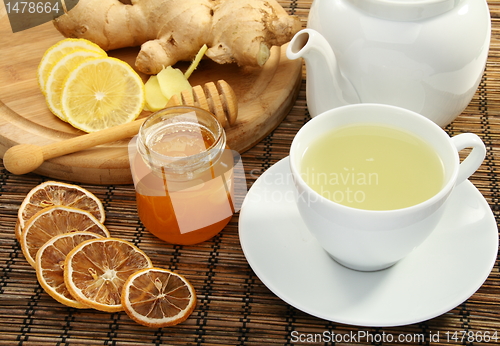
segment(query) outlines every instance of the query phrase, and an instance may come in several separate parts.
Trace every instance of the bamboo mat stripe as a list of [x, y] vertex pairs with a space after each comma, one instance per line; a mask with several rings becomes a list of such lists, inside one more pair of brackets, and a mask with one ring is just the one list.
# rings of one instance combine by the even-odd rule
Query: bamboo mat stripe
[[[453, 344], [476, 345], [477, 341], [454, 342], [443, 337], [446, 333], [463, 332], [497, 333], [500, 341], [500, 262], [498, 258], [489, 277], [472, 297], [447, 313], [427, 321], [405, 326], [389, 328], [354, 327], [323, 320], [309, 315], [285, 303], [273, 294], [259, 279], [250, 268], [242, 252], [238, 236], [238, 213], [234, 216], [224, 231], [209, 241], [194, 246], [176, 246], [163, 243], [148, 233], [139, 220], [136, 209], [134, 188], [127, 185], [103, 186], [81, 185], [96, 194], [103, 202], [107, 216], [106, 225], [113, 236], [133, 242], [150, 256], [154, 264], [183, 274], [193, 283], [198, 295], [198, 305], [190, 318], [180, 325], [159, 329], [146, 328], [135, 323], [123, 312], [109, 313], [64, 307], [46, 294], [37, 281], [35, 272], [23, 257], [20, 246], [14, 235], [17, 211], [24, 197], [30, 189], [49, 178], [32, 174], [17, 176], [11, 174], [0, 164], [0, 345], [201, 345], [205, 346], [238, 345], [334, 345], [326, 342], [300, 343], [293, 338], [293, 333], [320, 334], [326, 331], [345, 334], [363, 331], [375, 336], [391, 335], [396, 339], [398, 335], [423, 336], [409, 341], [403, 345], [446, 345]], [[489, 57], [485, 72], [474, 98], [463, 114], [444, 129], [451, 135], [466, 132], [474, 132], [482, 138], [488, 147], [487, 156], [482, 166], [470, 179], [483, 195], [491, 207], [498, 223], [500, 215], [500, 186], [499, 177], [500, 155], [500, 1], [489, 2], [492, 19], [492, 38]], [[260, 175], [281, 159], [287, 156], [293, 136], [309, 119], [305, 96], [305, 72], [297, 100], [285, 120], [270, 134], [253, 148], [242, 155], [248, 187], [252, 185]], [[300, 16], [305, 26], [312, 1], [286, 0], [279, 2], [291, 13]], [[375, 337], [355, 344], [364, 345], [384, 345], [392, 344]], [[431, 338], [438, 333], [442, 336], [439, 342]]]

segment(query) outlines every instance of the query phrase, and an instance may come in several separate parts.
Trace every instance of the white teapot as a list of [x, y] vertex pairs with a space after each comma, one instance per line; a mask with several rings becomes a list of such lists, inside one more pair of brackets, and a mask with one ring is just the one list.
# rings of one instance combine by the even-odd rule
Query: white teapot
[[482, 0], [314, 0], [310, 10], [307, 28], [297, 33], [287, 47], [287, 58], [292, 59], [304, 58], [306, 63], [307, 97], [308, 108], [312, 117], [329, 109], [351, 103], [381, 103], [403, 107], [422, 114], [441, 126], [449, 124], [466, 108], [476, 91], [484, 71], [489, 49], [491, 33], [491, 21], [487, 2]]

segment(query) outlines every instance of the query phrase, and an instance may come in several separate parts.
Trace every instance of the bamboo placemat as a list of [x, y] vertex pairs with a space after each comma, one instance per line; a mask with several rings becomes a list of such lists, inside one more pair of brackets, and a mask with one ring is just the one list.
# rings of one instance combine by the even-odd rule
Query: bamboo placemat
[[[373, 328], [348, 326], [319, 319], [302, 312], [283, 302], [266, 288], [250, 268], [241, 250], [238, 235], [238, 215], [234, 216], [223, 232], [210, 241], [194, 246], [172, 246], [159, 241], [143, 228], [137, 216], [133, 186], [97, 186], [81, 185], [94, 193], [103, 201], [107, 216], [106, 225], [114, 236], [133, 242], [149, 255], [155, 265], [172, 269], [186, 276], [194, 285], [198, 295], [198, 307], [187, 321], [175, 327], [156, 329], [143, 327], [130, 320], [125, 313], [106, 313], [93, 310], [79, 310], [63, 306], [46, 294], [37, 282], [35, 272], [25, 260], [14, 234], [17, 211], [26, 193], [47, 178], [31, 174], [20, 176], [12, 175], [0, 166], [0, 345], [260, 345], [328, 344], [324, 342], [297, 343], [293, 335], [316, 335], [326, 331], [341, 334], [365, 332], [373, 336], [351, 344], [370, 345], [398, 344], [383, 341], [403, 335], [408, 336], [407, 345], [477, 344], [479, 340], [447, 340], [445, 335], [463, 331], [497, 333], [500, 341], [500, 266], [498, 260], [488, 279], [470, 299], [442, 316], [418, 324], [389, 328]], [[473, 132], [481, 136], [489, 149], [483, 165], [470, 179], [485, 197], [498, 220], [500, 208], [500, 182], [498, 176], [500, 159], [500, 1], [489, 1], [493, 24], [490, 55], [484, 76], [475, 97], [461, 116], [445, 129], [452, 135], [463, 132]], [[303, 82], [297, 101], [287, 117], [275, 131], [242, 156], [249, 187], [267, 168], [286, 156], [295, 133], [309, 119], [305, 98], [305, 82]], [[280, 2], [287, 10], [300, 16], [305, 22], [312, 1], [290, 0]], [[438, 333], [442, 336], [438, 343], [430, 337]], [[490, 344], [500, 344], [491, 340]]]

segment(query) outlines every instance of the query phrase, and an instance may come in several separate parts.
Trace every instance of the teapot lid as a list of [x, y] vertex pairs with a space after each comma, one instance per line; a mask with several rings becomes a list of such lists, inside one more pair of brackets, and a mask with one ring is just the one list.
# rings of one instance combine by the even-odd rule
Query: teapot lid
[[449, 11], [455, 7], [461, 0], [350, 0], [355, 6], [363, 10], [373, 16], [388, 20], [403, 21], [411, 21], [422, 20], [442, 14]]

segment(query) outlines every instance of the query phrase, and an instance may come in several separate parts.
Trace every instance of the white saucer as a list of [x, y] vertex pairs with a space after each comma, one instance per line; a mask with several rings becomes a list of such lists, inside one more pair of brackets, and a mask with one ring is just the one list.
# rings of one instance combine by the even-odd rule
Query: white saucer
[[243, 251], [251, 267], [263, 283], [275, 294], [289, 304], [309, 314], [327, 320], [351, 325], [384, 327], [412, 324], [436, 317], [454, 308], [474, 294], [487, 278], [496, 260], [498, 248], [498, 231], [495, 219], [487, 202], [473, 184], [467, 181], [457, 186], [447, 203], [443, 219], [428, 239], [408, 256], [391, 268], [376, 272], [359, 272], [345, 268], [331, 259], [305, 227], [298, 213], [294, 200], [293, 184], [289, 168], [289, 159], [285, 158], [266, 171], [251, 187], [241, 208], [239, 220], [239, 235]]

